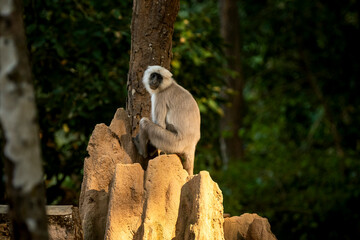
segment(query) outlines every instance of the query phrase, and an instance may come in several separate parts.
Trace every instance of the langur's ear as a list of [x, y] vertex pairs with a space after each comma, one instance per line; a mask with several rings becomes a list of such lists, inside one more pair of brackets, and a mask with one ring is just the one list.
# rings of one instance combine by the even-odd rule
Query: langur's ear
[[171, 78], [172, 77], [172, 73], [168, 70], [162, 67], [160, 70], [160, 74], [165, 78]]

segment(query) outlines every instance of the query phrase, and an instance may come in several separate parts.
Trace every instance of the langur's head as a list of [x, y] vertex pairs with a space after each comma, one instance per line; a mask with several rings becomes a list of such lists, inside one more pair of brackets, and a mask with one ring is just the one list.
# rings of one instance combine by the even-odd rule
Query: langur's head
[[173, 83], [172, 74], [171, 72], [164, 68], [160, 66], [154, 65], [156, 66], [148, 66], [148, 67], [144, 73], [143, 78], [143, 83], [145, 87], [150, 94], [155, 94], [162, 91], [167, 88]]

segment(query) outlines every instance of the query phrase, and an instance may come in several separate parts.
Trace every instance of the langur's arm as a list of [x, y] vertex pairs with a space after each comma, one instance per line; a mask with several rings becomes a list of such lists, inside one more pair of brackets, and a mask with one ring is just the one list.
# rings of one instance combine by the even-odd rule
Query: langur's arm
[[156, 102], [155, 107], [153, 110], [152, 117], [153, 117], [152, 121], [156, 124], [160, 125], [161, 127], [165, 129], [166, 127], [166, 119], [167, 109], [165, 101], [161, 100], [163, 99], [158, 99], [157, 104]]

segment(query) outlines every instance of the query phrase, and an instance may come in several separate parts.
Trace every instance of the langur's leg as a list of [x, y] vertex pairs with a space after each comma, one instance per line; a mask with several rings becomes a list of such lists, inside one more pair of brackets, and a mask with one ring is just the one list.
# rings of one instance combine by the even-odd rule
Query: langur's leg
[[140, 155], [145, 158], [148, 156], [147, 146], [149, 141], [147, 131], [146, 133], [146, 129], [142, 128], [140, 124], [140, 129], [138, 134], [134, 139], [133, 137], [133, 142], [135, 145]]
[[161, 150], [167, 153], [179, 153], [183, 152], [184, 148], [185, 148], [186, 144], [176, 132], [170, 131], [169, 131], [154, 123], [148, 119], [146, 118], [142, 118], [140, 122], [140, 129], [145, 129], [147, 133], [150, 143], [156, 147], [156, 148]]
[[195, 155], [194, 151], [190, 151], [192, 152], [187, 152], [183, 154], [183, 168], [188, 172], [189, 176], [191, 176], [193, 175], [194, 161], [194, 155]]
[[140, 120], [140, 129], [144, 129], [147, 134], [149, 142], [157, 148], [167, 153], [175, 153], [183, 155], [183, 166], [190, 176], [194, 175], [193, 174], [194, 160], [195, 151], [192, 147], [189, 149], [188, 145], [192, 143], [190, 143], [180, 137], [175, 131], [171, 131], [167, 130], [145, 118]]
[[[174, 126], [170, 124], [167, 124], [166, 126], [166, 130], [167, 130], [176, 134], [176, 130]], [[157, 155], [160, 156], [161, 154], [161, 152], [164, 152], [160, 149], [157, 149]]]

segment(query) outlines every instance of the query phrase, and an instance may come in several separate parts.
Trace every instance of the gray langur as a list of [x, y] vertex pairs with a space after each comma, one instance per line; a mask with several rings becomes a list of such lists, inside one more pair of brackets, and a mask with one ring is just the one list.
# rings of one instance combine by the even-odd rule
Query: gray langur
[[151, 115], [152, 121], [145, 117], [140, 120], [140, 130], [138, 135], [133, 140], [139, 152], [143, 157], [147, 158], [147, 145], [149, 142], [155, 147], [166, 153], [175, 153], [183, 158], [183, 166], [189, 175], [193, 175], [194, 158], [196, 145], [200, 138], [200, 112], [197, 103], [191, 94], [185, 89], [176, 83], [171, 74], [168, 70], [160, 66], [149, 66], [143, 76], [143, 83], [146, 89], [151, 94]]

